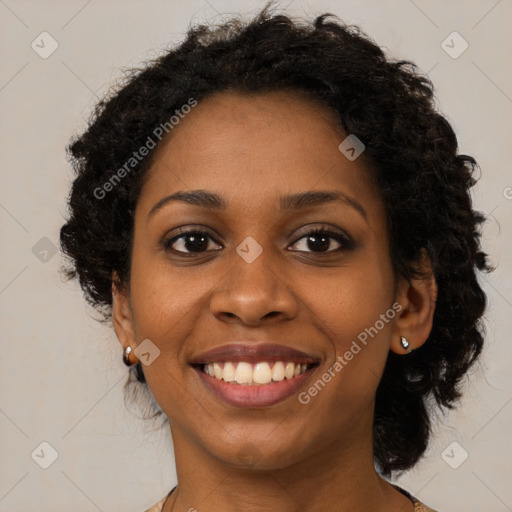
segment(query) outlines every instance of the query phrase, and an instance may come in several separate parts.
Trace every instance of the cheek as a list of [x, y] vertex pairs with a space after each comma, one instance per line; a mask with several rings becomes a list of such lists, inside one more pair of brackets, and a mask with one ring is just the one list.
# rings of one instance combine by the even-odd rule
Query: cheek
[[200, 308], [207, 306], [206, 300], [209, 287], [208, 280], [199, 278], [174, 272], [170, 272], [169, 266], [155, 264], [137, 271], [134, 263], [133, 268], [131, 287], [132, 304], [136, 324], [137, 334], [139, 339], [149, 338], [159, 342], [169, 351], [176, 352], [179, 347], [178, 340], [185, 338], [186, 332], [197, 320]]
[[130, 287], [137, 342], [148, 339], [158, 347], [160, 354], [151, 364], [143, 367], [144, 374], [148, 385], [161, 408], [169, 415], [168, 411], [172, 410], [173, 419], [179, 421], [181, 412], [187, 409], [187, 403], [190, 398], [186, 388], [186, 373], [188, 369], [184, 364], [184, 350], [191, 333], [199, 325], [201, 308], [207, 307], [205, 299], [211, 286], [206, 279], [183, 277], [186, 273], [171, 272], [170, 265], [153, 260], [150, 264], [134, 254]]
[[[332, 334], [332, 338], [338, 348], [343, 349], [347, 343], [375, 324], [392, 306], [392, 280], [389, 272], [385, 272], [377, 265], [356, 265], [338, 269], [311, 291], [304, 297], [313, 318], [324, 331]], [[378, 330], [387, 331], [390, 322], [385, 322], [384, 327], [379, 321]], [[389, 314], [386, 319], [390, 321]]]
[[210, 295], [221, 277], [217, 272], [208, 271], [206, 267], [197, 266], [181, 267], [173, 267], [163, 254], [156, 255], [143, 248], [139, 242], [138, 251], [134, 250], [132, 261], [130, 289], [131, 299], [135, 322], [135, 330], [138, 342], [148, 338], [159, 348], [163, 357], [144, 369], [149, 381], [152, 378], [159, 379], [158, 371], [165, 370], [170, 372], [176, 377], [181, 375], [185, 368], [187, 343], [193, 333], [210, 334], [209, 325], [201, 326], [202, 322], [208, 321], [207, 315], [204, 314], [208, 307]]
[[326, 401], [326, 407], [332, 399], [350, 411], [357, 404], [369, 403], [373, 397], [383, 371], [389, 350], [393, 322], [396, 314], [393, 308], [392, 274], [374, 261], [374, 264], [341, 269], [330, 279], [323, 280], [314, 293], [308, 296], [308, 308], [318, 331], [322, 332], [332, 346], [326, 365], [326, 369], [331, 368], [331, 375], [325, 375], [330, 391], [320, 393]]

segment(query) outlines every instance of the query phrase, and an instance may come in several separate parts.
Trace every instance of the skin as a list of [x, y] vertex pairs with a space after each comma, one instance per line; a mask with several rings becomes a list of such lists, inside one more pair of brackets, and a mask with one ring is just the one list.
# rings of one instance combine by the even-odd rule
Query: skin
[[[415, 349], [425, 342], [431, 329], [436, 293], [434, 278], [409, 282], [394, 275], [390, 261], [384, 206], [361, 157], [351, 162], [337, 148], [345, 137], [330, 110], [301, 95], [284, 91], [249, 95], [228, 91], [210, 96], [191, 110], [156, 151], [136, 206], [131, 281], [126, 288], [113, 286], [113, 315], [115, 331], [123, 348], [149, 338], [162, 352], [143, 372], [153, 395], [170, 420], [179, 485], [165, 504], [164, 512], [194, 509], [212, 512], [279, 510], [285, 512], [338, 510], [346, 512], [369, 510], [380, 512], [413, 511], [412, 503], [375, 472], [372, 451], [372, 426], [375, 394], [389, 350], [406, 355], [398, 340], [404, 335]], [[317, 356], [322, 360], [306, 388], [320, 378], [349, 347], [358, 334], [374, 324], [397, 301], [403, 309], [305, 406], [293, 396], [273, 406], [248, 409], [229, 406], [211, 394], [188, 363], [191, 357], [208, 349], [234, 341], [281, 343]], [[339, 191], [351, 197], [363, 207], [366, 216], [345, 201], [332, 201], [294, 211], [280, 211], [278, 197], [313, 190]], [[228, 203], [223, 211], [176, 201], [170, 202], [148, 217], [155, 204], [173, 192], [203, 190], [219, 194]], [[327, 253], [308, 243], [305, 234], [318, 226], [346, 233], [355, 243], [351, 249], [331, 237]], [[191, 247], [183, 237], [165, 250], [161, 242], [180, 236], [179, 226], [202, 230], [212, 235], [204, 251], [182, 256]], [[235, 250], [250, 235], [264, 250], [256, 260], [248, 264]], [[247, 450], [255, 455], [252, 466], [239, 455]], [[420, 263], [429, 270], [428, 259]]]

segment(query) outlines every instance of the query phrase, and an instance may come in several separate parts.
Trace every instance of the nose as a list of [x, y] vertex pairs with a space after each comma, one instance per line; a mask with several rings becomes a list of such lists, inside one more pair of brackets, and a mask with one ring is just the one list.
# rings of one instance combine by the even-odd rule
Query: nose
[[210, 302], [210, 310], [217, 318], [225, 322], [236, 322], [251, 326], [257, 326], [270, 321], [277, 322], [294, 318], [298, 311], [298, 300], [288, 284], [286, 277], [274, 260], [273, 265], [268, 250], [264, 250], [257, 259], [249, 263], [234, 252], [232, 260], [228, 263], [229, 271], [213, 290]]

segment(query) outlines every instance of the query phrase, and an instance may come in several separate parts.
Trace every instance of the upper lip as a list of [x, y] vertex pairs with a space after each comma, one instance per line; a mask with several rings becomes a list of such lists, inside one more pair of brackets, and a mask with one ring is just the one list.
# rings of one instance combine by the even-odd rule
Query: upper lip
[[284, 345], [263, 343], [256, 344], [242, 343], [233, 343], [222, 345], [196, 355], [190, 360], [190, 364], [205, 364], [225, 361], [238, 362], [243, 361], [251, 363], [256, 363], [264, 361], [273, 362], [279, 361], [288, 362], [312, 364], [319, 363], [319, 358], [293, 348]]

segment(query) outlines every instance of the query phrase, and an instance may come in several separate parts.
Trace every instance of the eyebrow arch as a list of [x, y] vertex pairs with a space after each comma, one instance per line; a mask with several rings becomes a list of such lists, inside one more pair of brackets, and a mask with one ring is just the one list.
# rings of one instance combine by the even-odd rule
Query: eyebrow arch
[[[352, 207], [362, 215], [365, 220], [367, 220], [367, 215], [366, 211], [360, 203], [354, 198], [344, 193], [337, 191], [308, 191], [279, 197], [279, 206], [282, 211], [291, 211], [298, 210], [314, 206], [319, 206], [329, 202], [340, 201]], [[194, 190], [192, 191], [179, 191], [163, 198], [154, 205], [148, 214], [148, 220], [158, 211], [171, 202], [177, 201], [196, 206], [217, 210], [223, 210], [227, 209], [227, 202], [219, 195], [215, 193], [202, 190]]]
[[202, 190], [194, 190], [192, 191], [179, 191], [163, 198], [154, 205], [148, 214], [148, 220], [158, 211], [170, 202], [177, 201], [196, 206], [217, 210], [224, 210], [228, 207], [226, 201], [219, 195], [215, 193]]
[[314, 206], [318, 206], [330, 202], [339, 201], [352, 207], [360, 213], [366, 221], [367, 219], [367, 213], [363, 206], [354, 198], [344, 193], [337, 191], [308, 191], [308, 192], [293, 194], [281, 197], [279, 200], [281, 210], [292, 211]]

